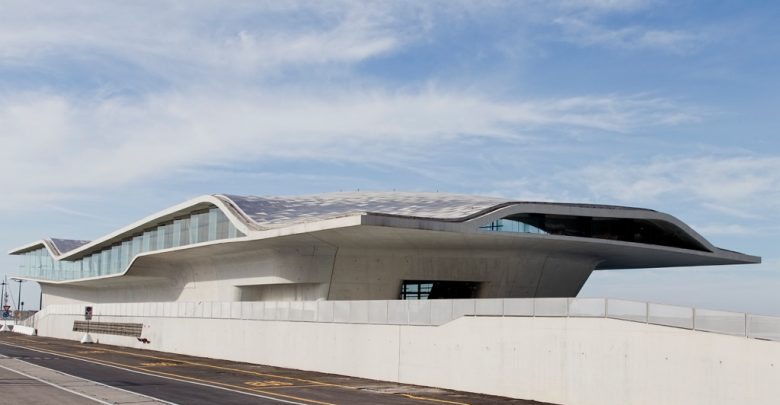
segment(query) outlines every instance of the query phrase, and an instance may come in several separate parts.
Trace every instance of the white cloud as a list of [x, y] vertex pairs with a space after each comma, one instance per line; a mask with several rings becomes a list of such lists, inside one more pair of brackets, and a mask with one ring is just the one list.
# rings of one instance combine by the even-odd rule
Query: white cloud
[[413, 161], [418, 150], [436, 146], [464, 136], [479, 136], [524, 141], [518, 134], [524, 128], [574, 127], [601, 130], [628, 130], [637, 125], [662, 125], [668, 123], [657, 99], [606, 97], [581, 97], [574, 99], [527, 101], [503, 101], [466, 93], [457, 93], [430, 88], [416, 91], [395, 92], [372, 87], [367, 89], [342, 91], [331, 89], [322, 93], [276, 88], [247, 91], [232, 90], [228, 95], [211, 88], [154, 94], [144, 98], [72, 99], [59, 94], [31, 93], [0, 99], [0, 124], [4, 146], [0, 153], [0, 187], [9, 191], [2, 205], [25, 206], [40, 198], [56, 200], [71, 193], [163, 177], [172, 170], [213, 163], [278, 158], [306, 158], [380, 163], [385, 156], [394, 156], [394, 165]]
[[694, 49], [703, 42], [703, 37], [699, 34], [679, 29], [670, 30], [644, 27], [635, 25], [615, 28], [608, 27], [595, 21], [571, 16], [555, 18], [554, 22], [564, 30], [564, 39], [573, 43], [589, 46], [597, 45], [613, 48], [634, 50], [653, 49], [677, 53], [685, 53]]
[[[208, 2], [168, 3], [109, 3], [96, 1], [71, 5], [8, 3], [0, 17], [0, 59], [4, 65], [22, 64], [36, 70], [67, 61], [79, 63], [79, 80], [101, 73], [107, 63], [128, 66], [132, 74], [123, 71], [108, 80], [107, 89], [82, 88], [76, 91], [35, 87], [0, 92], [0, 185], [6, 197], [0, 203], [5, 207], [29, 207], [31, 202], [51, 203], [97, 189], [159, 179], [175, 170], [207, 164], [237, 163], [280, 158], [347, 160], [409, 167], [422, 155], [435, 156], [438, 146], [468, 137], [498, 138], [506, 142], [528, 142], [529, 134], [563, 134], [573, 130], [602, 133], [628, 133], [636, 130], [699, 121], [704, 114], [698, 109], [661, 97], [644, 94], [609, 94], [541, 99], [532, 97], [503, 98], [454, 84], [410, 85], [402, 90], [352, 71], [361, 61], [399, 51], [414, 43], [424, 43], [437, 24], [443, 29], [462, 18], [479, 18], [513, 6], [507, 2], [492, 2], [485, 6], [462, 1], [445, 8], [440, 3], [392, 2], [365, 3], [352, 1], [322, 3], [276, 2], [232, 2], [215, 7]], [[162, 81], [147, 88], [130, 84], [131, 96], [112, 96], [111, 88], [137, 75]], [[644, 2], [618, 3], [604, 0], [563, 7], [632, 11]], [[648, 179], [635, 186], [635, 193], [653, 193]], [[657, 35], [648, 41], [660, 43], [674, 41]], [[539, 7], [544, 14], [558, 8]], [[536, 135], [536, 142], [552, 141]], [[419, 173], [433, 169], [417, 167]]]
[[648, 0], [561, 0], [560, 3], [563, 7], [594, 12], [634, 12], [648, 7], [654, 1]]
[[428, 27], [425, 14], [412, 4], [366, 4], [350, 1], [319, 3], [290, 1], [261, 3], [237, 1], [215, 5], [208, 2], [189, 2], [185, 5], [174, 2], [137, 2], [123, 3], [88, 1], [75, 6], [71, 4], [33, 4], [22, 2], [5, 4], [0, 15], [0, 56], [5, 64], [38, 65], [50, 58], [91, 63], [112, 60], [135, 67], [173, 82], [187, 81], [196, 77], [223, 78], [239, 75], [243, 81], [247, 76], [276, 73], [278, 69], [307, 65], [352, 63], [391, 52], [422, 34]]
[[664, 200], [696, 203], [700, 207], [728, 215], [745, 218], [778, 217], [777, 208], [780, 203], [780, 156], [748, 156], [724, 157], [712, 156], [689, 158], [660, 158], [644, 163], [617, 161], [594, 164], [570, 174], [587, 186], [588, 191], [594, 196], [630, 203]]

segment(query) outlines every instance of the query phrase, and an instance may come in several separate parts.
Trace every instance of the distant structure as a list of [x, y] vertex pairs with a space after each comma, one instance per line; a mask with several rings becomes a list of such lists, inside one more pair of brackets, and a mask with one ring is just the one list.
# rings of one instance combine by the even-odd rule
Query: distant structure
[[137, 302], [370, 300], [464, 298], [575, 297], [593, 270], [758, 263], [761, 258], [717, 248], [675, 217], [653, 210], [604, 205], [522, 202], [483, 197], [434, 193], [359, 192], [287, 197], [254, 197], [227, 195], [207, 195], [176, 205], [92, 242], [47, 238], [10, 251], [22, 258], [16, 277], [41, 283], [43, 304]]

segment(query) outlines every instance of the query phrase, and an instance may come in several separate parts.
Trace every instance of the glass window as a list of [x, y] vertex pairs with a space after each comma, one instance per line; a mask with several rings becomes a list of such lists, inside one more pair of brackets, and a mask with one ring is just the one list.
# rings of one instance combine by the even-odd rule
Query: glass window
[[188, 216], [165, 223], [128, 238], [116, 245], [109, 247], [75, 261], [60, 261], [53, 258], [45, 247], [36, 249], [20, 255], [19, 270], [20, 274], [55, 280], [84, 278], [115, 274], [124, 270], [138, 254], [146, 252], [205, 242], [246, 236], [230, 222], [228, 217], [216, 206], [209, 209], [197, 211]]
[[158, 233], [156, 229], [148, 231], [149, 235], [149, 247], [148, 251], [152, 251], [157, 250], [157, 244], [158, 246], [157, 237]]
[[519, 221], [508, 219], [500, 219], [480, 227], [481, 230], [486, 231], [506, 232], [513, 233], [524, 233], [543, 234], [547, 233], [540, 229], [528, 224]]
[[198, 243], [198, 229], [200, 224], [199, 223], [199, 216], [195, 214], [190, 217], [190, 232], [189, 243], [194, 244], [194, 243]]
[[219, 219], [219, 214], [220, 212], [218, 208], [215, 207], [210, 209], [208, 213], [209, 217], [209, 221], [208, 240], [213, 241], [217, 239], [217, 231]]
[[111, 254], [110, 249], [106, 249], [101, 252], [100, 267], [98, 273], [99, 276], [106, 275], [109, 271], [109, 263], [111, 256]]
[[165, 243], [165, 233], [164, 226], [158, 226], [156, 229], [156, 237], [157, 241], [155, 250], [159, 250], [164, 249]]
[[169, 223], [162, 226], [161, 227], [164, 236], [163, 237], [164, 239], [163, 248], [167, 249], [173, 247], [173, 223]]
[[479, 282], [459, 281], [410, 281], [404, 280], [401, 287], [400, 299], [405, 300], [444, 299], [453, 299], [476, 298], [479, 286]]
[[222, 211], [217, 209], [216, 212], [216, 239], [225, 239], [229, 237], [229, 227], [230, 223], [226, 215]]
[[120, 266], [121, 254], [121, 248], [118, 244], [111, 247], [110, 266], [109, 264], [108, 274], [112, 274], [117, 273]]
[[32, 252], [30, 252], [30, 269], [31, 273], [35, 275], [37, 277], [41, 277], [41, 270], [40, 261], [36, 250]]
[[190, 244], [190, 218], [188, 217], [177, 220], [180, 226], [179, 235], [179, 246], [184, 246]]
[[86, 278], [90, 276], [91, 268], [91, 264], [92, 256], [88, 256], [82, 259], [82, 267], [81, 271], [80, 278]]
[[145, 231], [142, 235], [142, 239], [141, 252], [147, 252], [151, 250], [151, 232], [149, 231]]
[[92, 256], [90, 274], [91, 277], [95, 277], [99, 275], [100, 273], [100, 268], [102, 259], [102, 255], [99, 251], [98, 253], [94, 253]]
[[430, 292], [432, 286], [432, 282], [426, 282], [404, 281], [402, 285], [401, 294], [400, 299], [405, 300], [418, 300], [427, 299]]
[[142, 243], [142, 235], [138, 235], [133, 237], [132, 241], [131, 256], [131, 260], [140, 253], [141, 253]]
[[129, 263], [131, 255], [131, 240], [128, 239], [123, 241], [121, 245], [121, 259], [119, 267], [119, 272], [125, 269]]
[[197, 238], [197, 242], [200, 243], [205, 242], [209, 240], [209, 228], [210, 223], [209, 219], [209, 212], [202, 213], [198, 214], [197, 213], [198, 223]]
[[180, 219], [176, 219], [173, 223], [173, 237], [172, 246], [175, 247], [181, 246], [181, 221]]

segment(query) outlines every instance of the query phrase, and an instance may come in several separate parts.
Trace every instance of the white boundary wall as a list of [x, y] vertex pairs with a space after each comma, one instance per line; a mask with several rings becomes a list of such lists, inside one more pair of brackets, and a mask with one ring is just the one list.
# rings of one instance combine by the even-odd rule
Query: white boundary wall
[[[331, 322], [241, 319], [240, 311], [234, 319], [187, 318], [185, 304], [179, 316], [179, 304], [169, 304], [153, 311], [151, 304], [147, 315], [136, 316], [100, 315], [96, 321], [144, 323], [143, 336], [152, 342], [146, 346], [133, 338], [104, 335], [93, 336], [103, 343], [324, 372], [572, 405], [589, 404], [774, 404], [780, 396], [780, 343], [600, 317], [555, 317], [465, 316], [439, 326]], [[73, 321], [84, 318], [69, 311], [56, 311], [52, 308], [37, 318], [39, 335], [78, 340], [82, 333], [72, 332]], [[486, 301], [481, 304], [483, 311], [497, 311], [497, 301]], [[234, 305], [222, 303], [219, 311], [230, 310]]]

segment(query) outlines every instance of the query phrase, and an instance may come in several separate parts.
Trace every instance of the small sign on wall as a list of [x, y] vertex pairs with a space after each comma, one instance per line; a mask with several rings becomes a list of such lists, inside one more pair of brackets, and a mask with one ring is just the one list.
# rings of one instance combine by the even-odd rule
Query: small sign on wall
[[88, 321], [91, 320], [92, 320], [93, 311], [93, 307], [91, 306], [85, 306], [84, 315], [84, 319]]

